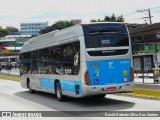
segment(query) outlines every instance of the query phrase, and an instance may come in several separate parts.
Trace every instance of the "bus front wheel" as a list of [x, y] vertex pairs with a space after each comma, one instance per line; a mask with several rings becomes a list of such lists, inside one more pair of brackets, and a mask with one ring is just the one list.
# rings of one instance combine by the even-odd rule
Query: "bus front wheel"
[[27, 80], [28, 88], [30, 93], [35, 93], [35, 90], [32, 89], [31, 86], [30, 80]]
[[59, 101], [63, 101], [64, 100], [64, 96], [62, 95], [62, 91], [61, 87], [60, 82], [56, 82], [55, 87], [55, 92], [56, 96]]

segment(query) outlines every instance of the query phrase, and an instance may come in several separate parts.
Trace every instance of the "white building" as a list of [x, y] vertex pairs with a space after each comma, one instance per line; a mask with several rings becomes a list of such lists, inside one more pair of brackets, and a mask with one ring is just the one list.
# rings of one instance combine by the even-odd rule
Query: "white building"
[[38, 35], [40, 30], [43, 29], [48, 26], [48, 22], [41, 22], [37, 23], [21, 23], [20, 25], [20, 29], [21, 35]]

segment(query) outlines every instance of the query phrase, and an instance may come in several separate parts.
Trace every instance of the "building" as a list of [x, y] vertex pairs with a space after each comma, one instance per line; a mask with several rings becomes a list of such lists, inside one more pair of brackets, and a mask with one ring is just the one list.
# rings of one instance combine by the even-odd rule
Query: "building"
[[20, 29], [21, 35], [39, 35], [39, 31], [42, 29], [43, 29], [48, 26], [48, 22], [40, 22], [38, 23], [21, 23], [20, 25]]
[[14, 62], [18, 61], [21, 48], [22, 48], [23, 44], [31, 38], [34, 36], [31, 35], [7, 35], [4, 40], [0, 40], [0, 63], [5, 62]]
[[74, 24], [78, 24], [82, 23], [82, 20], [80, 19], [75, 19], [70, 21], [74, 23]]
[[5, 38], [5, 40], [11, 39], [15, 39], [16, 41], [16, 43], [20, 43], [23, 44], [31, 38], [35, 36], [31, 35], [7, 35]]
[[158, 61], [158, 65], [160, 65], [160, 23], [156, 23], [154, 24], [142, 26], [139, 26], [135, 28], [132, 29], [131, 27], [129, 30], [132, 42], [132, 47], [133, 55], [137, 55], [144, 54], [144, 55], [153, 54], [154, 58], [154, 60]]
[[140, 52], [151, 53], [156, 49], [159, 54], [160, 52], [160, 23], [156, 23], [156, 24], [141, 26], [142, 27], [137, 27], [133, 29], [129, 29], [132, 41], [133, 53], [136, 54]]

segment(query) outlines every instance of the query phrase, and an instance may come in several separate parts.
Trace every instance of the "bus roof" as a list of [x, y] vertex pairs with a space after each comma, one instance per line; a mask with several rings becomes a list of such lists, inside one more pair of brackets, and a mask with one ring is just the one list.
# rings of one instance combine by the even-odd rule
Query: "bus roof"
[[59, 43], [63, 44], [67, 43], [71, 38], [75, 38], [83, 35], [83, 31], [81, 25], [79, 24], [77, 25], [73, 25], [75, 26], [70, 27], [60, 30], [56, 30], [43, 35], [41, 35], [37, 37], [33, 38], [26, 42], [25, 43], [22, 48], [21, 51], [21, 53], [23, 53], [36, 50], [45, 48], [57, 45], [61, 44]]
[[102, 22], [98, 23], [94, 23], [84, 24], [79, 24], [60, 30], [56, 30], [43, 35], [41, 35], [37, 37], [33, 38], [26, 42], [25, 43], [22, 48], [21, 51], [21, 53], [23, 53], [37, 50], [53, 46], [57, 46], [56, 45], [68, 43], [69, 41], [74, 40], [71, 38], [75, 38], [78, 37], [83, 36], [83, 31], [82, 26], [86, 26], [85, 25], [89, 27], [90, 25], [90, 27], [95, 25], [98, 24], [102, 27], [105, 24], [110, 25], [123, 24], [125, 23], [119, 22]]

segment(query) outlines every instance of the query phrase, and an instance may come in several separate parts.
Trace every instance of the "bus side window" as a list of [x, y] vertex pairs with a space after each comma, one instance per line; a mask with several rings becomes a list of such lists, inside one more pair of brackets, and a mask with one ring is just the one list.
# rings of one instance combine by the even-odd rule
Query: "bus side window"
[[56, 53], [55, 56], [56, 54], [56, 59], [62, 59], [63, 55], [63, 52], [62, 48], [58, 47], [57, 49], [56, 47]]
[[33, 74], [37, 74], [38, 72], [37, 64], [38, 60], [38, 54], [37, 56], [38, 51], [34, 51], [31, 53], [32, 59], [32, 66], [31, 64], [32, 68], [31, 66], [31, 71]]
[[78, 43], [80, 42], [76, 43], [72, 46], [74, 46], [74, 61], [73, 70], [73, 74], [77, 75], [79, 73], [80, 65], [80, 43]]
[[63, 52], [64, 59], [66, 57], [72, 57], [73, 53], [73, 49], [72, 45], [66, 45], [68, 46], [64, 47]]

